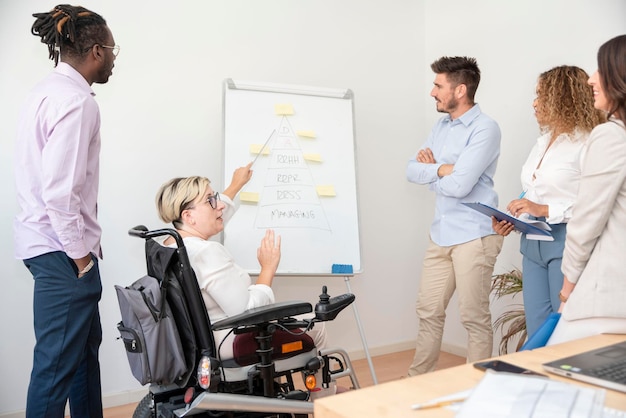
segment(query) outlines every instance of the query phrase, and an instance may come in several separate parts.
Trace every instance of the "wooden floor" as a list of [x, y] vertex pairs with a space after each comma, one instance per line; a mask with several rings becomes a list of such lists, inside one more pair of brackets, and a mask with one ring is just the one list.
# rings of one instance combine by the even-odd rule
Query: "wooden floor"
[[[378, 383], [382, 383], [399, 379], [404, 378], [413, 356], [413, 350], [372, 357], [372, 362]], [[367, 359], [361, 359], [352, 361], [353, 366], [361, 387], [365, 387], [373, 385], [373, 380]], [[105, 409], [104, 414], [104, 418], [130, 418], [137, 404], [126, 405]], [[466, 359], [449, 353], [441, 352], [438, 363], [437, 369], [446, 368], [464, 364]], [[350, 380], [348, 377], [339, 379], [338, 384], [345, 387], [350, 387]]]

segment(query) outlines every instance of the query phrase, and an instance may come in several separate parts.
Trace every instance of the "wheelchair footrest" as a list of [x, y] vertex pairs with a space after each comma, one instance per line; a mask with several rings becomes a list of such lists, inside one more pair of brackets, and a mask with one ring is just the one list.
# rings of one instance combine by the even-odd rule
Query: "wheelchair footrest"
[[271, 398], [257, 396], [202, 392], [192, 403], [189, 407], [183, 408], [175, 411], [177, 417], [188, 417], [204, 411], [227, 411], [248, 412], [263, 413], [267, 412], [271, 413], [300, 414], [313, 414], [314, 406], [312, 402], [305, 402], [298, 400]]

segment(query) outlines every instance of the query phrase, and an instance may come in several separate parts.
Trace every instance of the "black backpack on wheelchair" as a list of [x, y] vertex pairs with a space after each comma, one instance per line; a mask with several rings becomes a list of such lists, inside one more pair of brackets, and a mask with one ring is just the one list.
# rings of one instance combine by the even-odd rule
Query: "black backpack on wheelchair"
[[[313, 402], [309, 401], [311, 388], [318, 386], [326, 388], [339, 378], [350, 377], [353, 388], [358, 389], [359, 385], [348, 355], [344, 350], [333, 348], [317, 349], [305, 331], [313, 327], [316, 322], [331, 321], [356, 298], [351, 293], [330, 298], [324, 285], [313, 319], [301, 320], [294, 316], [313, 312], [312, 304], [300, 301], [277, 303], [247, 311], [212, 324], [210, 320], [181, 236], [173, 229], [149, 230], [142, 225], [129, 230], [130, 235], [144, 239], [148, 275], [125, 288], [117, 286], [122, 318], [118, 328], [126, 349], [133, 374], [142, 384], [150, 383], [149, 392], [138, 405], [133, 418], [166, 418], [190, 416], [207, 417], [305, 417], [313, 412]], [[236, 334], [232, 359], [220, 359], [212, 330], [230, 329]], [[177, 248], [164, 247], [152, 238], [170, 235], [176, 240]], [[304, 389], [297, 389], [294, 379], [304, 379]], [[315, 382], [320, 370], [323, 382]]]

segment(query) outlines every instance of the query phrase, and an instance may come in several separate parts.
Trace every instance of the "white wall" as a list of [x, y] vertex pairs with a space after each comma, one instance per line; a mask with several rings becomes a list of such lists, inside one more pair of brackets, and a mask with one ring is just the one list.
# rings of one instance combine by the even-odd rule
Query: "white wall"
[[[82, 5], [103, 14], [122, 48], [109, 84], [94, 86], [101, 109], [103, 138], [100, 207], [105, 259], [101, 265], [104, 288], [101, 307], [104, 340], [101, 351], [103, 391], [109, 405], [127, 400], [139, 387], [130, 371], [114, 325], [120, 320], [113, 284], [128, 284], [144, 272], [143, 243], [127, 236], [127, 229], [138, 224], [161, 228], [152, 201], [159, 184], [174, 176], [199, 174], [208, 176], [220, 188], [221, 153], [222, 80], [231, 78], [354, 90], [363, 274], [350, 280], [371, 352], [410, 347], [417, 327], [414, 304], [434, 201], [426, 188], [407, 183], [404, 176], [406, 162], [421, 144], [438, 115], [428, 94], [433, 78], [428, 64], [443, 55], [474, 55], [484, 73], [477, 99], [484, 111], [500, 122], [503, 134], [503, 148], [495, 184], [504, 204], [519, 192], [519, 170], [538, 132], [531, 111], [536, 75], [554, 65], [575, 64], [593, 72], [597, 47], [610, 37], [626, 32], [626, 4], [621, 0], [530, 0], [519, 2], [450, 0], [446, 2], [402, 0], [384, 2], [357, 0], [234, 0], [230, 1], [132, 2], [117, 0], [91, 0]], [[0, 414], [23, 410], [32, 357], [32, 280], [22, 263], [13, 259], [12, 218], [15, 213], [12, 154], [18, 106], [35, 83], [52, 69], [45, 46], [29, 33], [33, 13], [51, 9], [55, 3], [38, 0], [23, 2], [0, 0], [0, 39], [4, 39], [0, 69], [0, 221], [0, 259], [4, 288], [0, 295]], [[325, 283], [332, 294], [343, 293], [346, 287], [341, 279], [279, 277], [274, 285], [278, 299], [315, 299]], [[333, 343], [358, 354], [363, 347], [350, 309], [328, 326]], [[445, 346], [462, 352], [466, 340], [455, 306], [451, 306], [444, 339]], [[520, 265], [517, 240], [509, 237], [497, 265], [499, 271]]]

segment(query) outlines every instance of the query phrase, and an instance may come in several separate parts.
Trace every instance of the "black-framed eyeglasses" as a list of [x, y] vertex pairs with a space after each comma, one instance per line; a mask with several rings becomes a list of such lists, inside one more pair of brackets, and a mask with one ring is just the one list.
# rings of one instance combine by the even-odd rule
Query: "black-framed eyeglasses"
[[[204, 203], [208, 203], [214, 210], [217, 209], [217, 202], [221, 200], [218, 192], [215, 192], [215, 194], [207, 196], [207, 198], [204, 202]], [[195, 209], [195, 206], [191, 204], [188, 205], [190, 206], [181, 208], [181, 215], [184, 210], [191, 210]]]
[[221, 200], [218, 192], [215, 192], [215, 194], [211, 195], [208, 196], [206, 202], [208, 202], [213, 209], [216, 209], [217, 207], [217, 202]]

